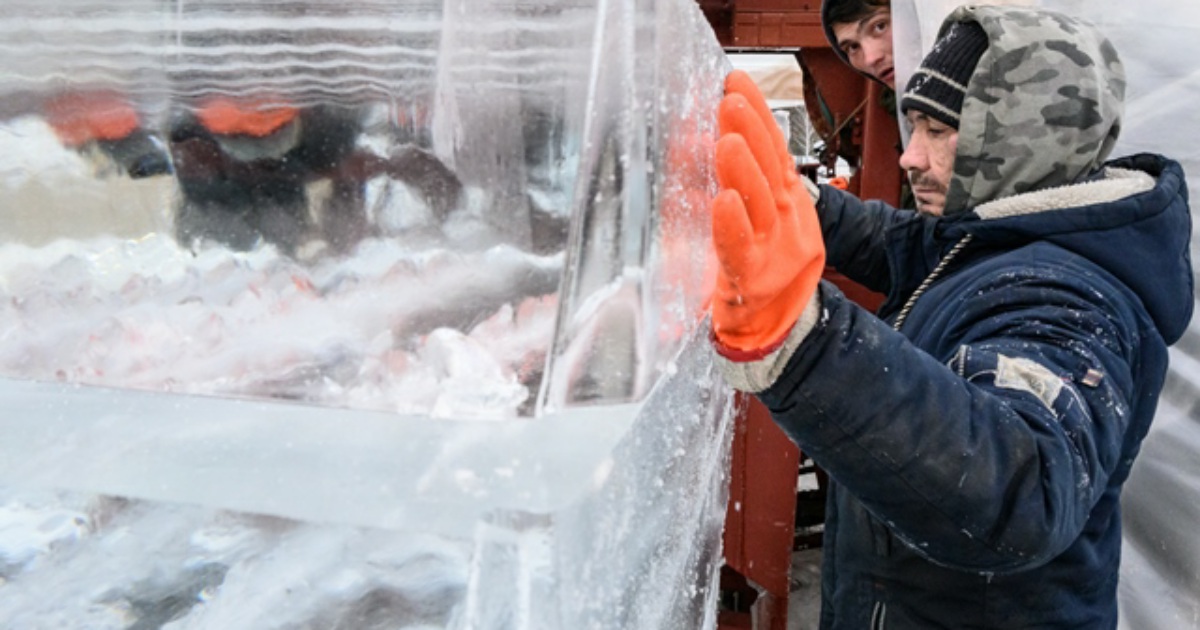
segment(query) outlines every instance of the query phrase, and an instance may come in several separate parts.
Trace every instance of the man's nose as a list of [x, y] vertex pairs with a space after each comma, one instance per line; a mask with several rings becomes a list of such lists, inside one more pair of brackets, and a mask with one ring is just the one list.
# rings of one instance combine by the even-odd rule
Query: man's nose
[[886, 48], [883, 43], [875, 38], [869, 38], [864, 41], [862, 45], [864, 56], [864, 60], [867, 65], [872, 67], [882, 61], [886, 53]]
[[914, 134], [905, 149], [900, 158], [899, 164], [904, 171], [908, 173], [915, 171], [922, 171], [928, 168], [926, 155], [916, 134]]

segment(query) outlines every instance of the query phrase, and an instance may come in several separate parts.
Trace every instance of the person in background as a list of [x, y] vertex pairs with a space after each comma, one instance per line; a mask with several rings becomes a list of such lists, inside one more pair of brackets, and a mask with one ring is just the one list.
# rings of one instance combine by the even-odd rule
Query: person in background
[[[258, 95], [237, 97], [213, 96], [190, 107], [181, 107], [171, 126], [169, 140], [182, 196], [176, 215], [176, 239], [187, 248], [210, 241], [235, 250], [247, 250], [268, 242], [286, 255], [306, 260], [322, 255], [340, 255], [352, 250], [364, 239], [378, 235], [378, 228], [366, 204], [367, 181], [383, 175], [409, 186], [425, 203], [439, 226], [462, 199], [462, 185], [456, 174], [428, 149], [407, 142], [382, 156], [359, 146], [364, 106], [326, 103], [295, 105], [283, 97]], [[313, 195], [314, 183], [328, 183], [325, 195]]]
[[[1182, 168], [1166, 157], [1143, 153], [1106, 162], [1122, 124], [1124, 69], [1110, 41], [1089, 25], [1061, 14], [1024, 7], [967, 7], [952, 12], [899, 102], [913, 136], [902, 158], [917, 194], [918, 213], [858, 199], [829, 186], [819, 187], [816, 202], [796, 175], [764, 100], [745, 73], [731, 73], [720, 108], [716, 166], [721, 191], [712, 203], [713, 239], [719, 262], [711, 319], [715, 358], [732, 386], [757, 396], [788, 435], [830, 476], [822, 578], [821, 628], [1115, 628], [1121, 540], [1121, 491], [1154, 415], [1167, 367], [1167, 347], [1180, 338], [1192, 316], [1191, 223]], [[888, 295], [877, 316], [865, 312], [820, 278], [826, 261], [849, 277]]]
[[890, 0], [823, 0], [821, 11], [822, 24], [827, 38], [837, 55], [845, 62], [861, 73], [895, 90], [895, 85]]
[[[841, 60], [863, 75], [886, 88], [880, 95], [880, 103], [891, 115], [888, 120], [893, 120], [896, 112], [892, 19], [890, 0], [823, 0], [821, 10], [822, 25], [830, 45]], [[907, 185], [902, 184], [899, 191], [901, 207], [912, 207], [911, 192]], [[897, 142], [896, 148], [898, 156], [904, 149]]]
[[129, 99], [114, 89], [84, 89], [62, 92], [46, 99], [42, 106], [43, 116], [63, 146], [84, 155], [103, 156], [121, 172], [133, 179], [139, 179], [172, 173], [172, 167], [165, 146], [155, 135], [144, 127], [141, 115]]
[[[331, 250], [341, 251], [351, 247], [368, 230], [361, 179], [343, 175], [341, 166], [352, 156], [359, 131], [357, 110], [321, 105], [298, 107], [281, 97], [254, 96], [240, 97], [212, 96], [191, 107], [180, 106], [170, 126], [169, 141], [181, 194], [175, 217], [176, 239], [187, 248], [208, 240], [235, 250], [249, 250], [264, 242], [274, 245], [287, 256], [303, 255], [316, 236], [325, 237]], [[308, 185], [322, 178], [331, 181], [329, 198], [315, 209]], [[339, 232], [327, 235], [324, 226], [334, 226]]]

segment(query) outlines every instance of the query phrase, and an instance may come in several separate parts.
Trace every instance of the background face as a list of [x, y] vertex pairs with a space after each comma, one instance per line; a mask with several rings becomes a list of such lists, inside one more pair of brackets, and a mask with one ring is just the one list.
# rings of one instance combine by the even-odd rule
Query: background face
[[833, 28], [839, 47], [845, 54], [854, 68], [878, 79], [890, 87], [895, 89], [895, 74], [893, 64], [893, 45], [891, 29], [891, 11], [886, 8], [881, 8], [862, 19], [855, 22], [834, 24]]

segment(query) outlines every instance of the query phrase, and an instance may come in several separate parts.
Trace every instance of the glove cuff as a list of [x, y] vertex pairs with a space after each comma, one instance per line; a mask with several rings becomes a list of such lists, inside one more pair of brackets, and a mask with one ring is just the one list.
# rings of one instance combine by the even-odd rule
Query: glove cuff
[[779, 349], [788, 339], [796, 324], [781, 338], [761, 348], [750, 350], [743, 350], [727, 344], [719, 338], [714, 330], [710, 329], [709, 335], [711, 344], [718, 355], [734, 362], [743, 363], [761, 360]]
[[767, 347], [752, 351], [745, 351], [730, 347], [722, 343], [710, 331], [710, 336], [716, 355], [714, 360], [730, 385], [737, 390], [753, 394], [765, 390], [776, 382], [793, 354], [817, 323], [820, 315], [820, 292], [816, 290], [789, 333], [781, 339]]

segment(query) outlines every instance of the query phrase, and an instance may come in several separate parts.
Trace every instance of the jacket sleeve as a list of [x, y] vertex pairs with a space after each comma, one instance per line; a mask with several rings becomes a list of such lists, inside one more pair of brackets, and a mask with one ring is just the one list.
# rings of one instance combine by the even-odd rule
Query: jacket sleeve
[[884, 242], [890, 226], [914, 218], [915, 212], [896, 209], [879, 200], [864, 201], [845, 191], [826, 185], [821, 185], [817, 207], [826, 249], [827, 264], [849, 278], [873, 291], [888, 293], [890, 277]]
[[821, 286], [822, 316], [791, 356], [779, 379], [758, 395], [784, 430], [826, 471], [909, 546], [939, 564], [974, 571], [1009, 572], [1036, 566], [1057, 556], [1077, 539], [1112, 475], [1126, 474], [1133, 451], [1126, 444], [1134, 400], [1161, 384], [1161, 375], [1145, 377], [1152, 384], [1136, 392], [1130, 369], [1142, 333], [1119, 322], [1142, 321], [1132, 307], [1106, 297], [1122, 290], [1108, 286], [1093, 291], [1037, 282], [1038, 274], [1014, 272], [981, 279], [969, 291], [1008, 291], [1004, 310], [967, 295], [954, 302], [957, 335], [940, 360], [925, 352], [882, 321], [849, 302], [830, 284]]

